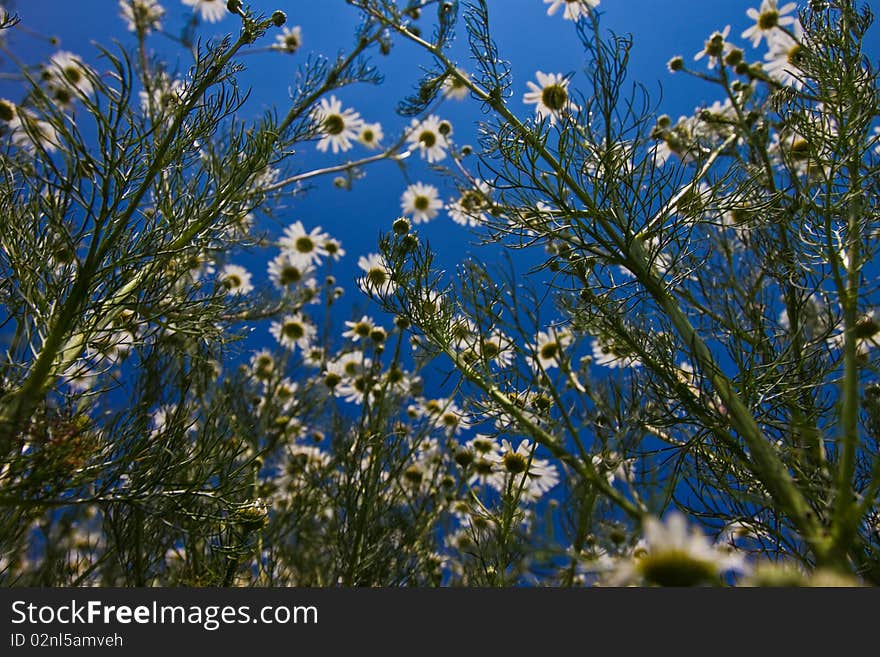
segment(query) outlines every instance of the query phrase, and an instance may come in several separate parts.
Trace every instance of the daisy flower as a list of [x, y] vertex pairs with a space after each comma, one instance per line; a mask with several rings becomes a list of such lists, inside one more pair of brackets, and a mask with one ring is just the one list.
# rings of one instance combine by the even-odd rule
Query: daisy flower
[[171, 79], [166, 73], [161, 72], [151, 81], [151, 89], [138, 91], [142, 110], [146, 113], [153, 113], [162, 114], [175, 108], [182, 99], [185, 91], [184, 81], [177, 79]]
[[282, 252], [271, 261], [268, 266], [268, 273], [273, 283], [280, 289], [286, 289], [292, 286], [301, 284], [307, 287], [313, 287], [308, 284], [313, 270], [311, 264], [305, 264], [299, 259], [286, 252]]
[[274, 356], [269, 350], [264, 348], [254, 353], [250, 360], [251, 368], [254, 377], [259, 380], [264, 381], [270, 379], [276, 368], [276, 362]]
[[384, 134], [380, 123], [364, 123], [357, 136], [357, 140], [363, 145], [371, 149], [377, 149], [381, 147], [380, 143], [384, 136]]
[[300, 220], [286, 227], [283, 235], [279, 241], [280, 246], [285, 254], [289, 256], [291, 260], [303, 267], [320, 264], [321, 259], [329, 254], [324, 243], [328, 240], [329, 235], [323, 232], [319, 226], [307, 232]]
[[[432, 115], [420, 122], [416, 119], [412, 120], [407, 141], [411, 144], [410, 150], [418, 149], [422, 158], [432, 164], [445, 158], [448, 145], [446, 137], [441, 130], [441, 120], [436, 116]], [[449, 129], [445, 131], [447, 135], [451, 132], [451, 124]]]
[[79, 57], [67, 51], [60, 51], [51, 57], [43, 72], [43, 76], [49, 86], [52, 90], [56, 99], [63, 104], [70, 102], [73, 95], [81, 96], [88, 96], [95, 90], [90, 76], [94, 75], [90, 68], [84, 64]]
[[692, 586], [718, 583], [722, 574], [729, 571], [745, 571], [745, 563], [742, 556], [726, 547], [720, 548], [711, 543], [697, 527], [688, 527], [687, 521], [681, 513], [674, 512], [667, 515], [665, 522], [649, 517], [644, 521], [644, 541], [635, 549], [633, 560], [622, 564], [615, 575], [618, 584], [629, 583], [640, 580], [651, 584], [663, 586]]
[[358, 284], [362, 291], [368, 294], [375, 294], [379, 296], [386, 296], [392, 294], [396, 289], [396, 285], [392, 279], [392, 272], [383, 256], [374, 253], [359, 257], [358, 265], [365, 274], [358, 280]]
[[[465, 83], [455, 75], [449, 74], [444, 80], [442, 86], [442, 91], [445, 97], [454, 100], [462, 100], [468, 97], [469, 89]], [[467, 74], [459, 69], [455, 69], [458, 74], [467, 79]]]
[[301, 26], [295, 26], [291, 28], [283, 27], [281, 34], [277, 35], [275, 40], [274, 49], [283, 51], [291, 54], [297, 51], [300, 47], [302, 43], [301, 34]]
[[30, 153], [34, 153], [38, 147], [50, 153], [59, 148], [59, 138], [56, 130], [51, 123], [40, 120], [22, 108], [17, 108], [12, 102], [5, 99], [0, 99], [0, 121], [6, 122], [10, 131], [12, 141], [15, 146]]
[[794, 38], [784, 31], [775, 31], [769, 42], [770, 46], [769, 52], [765, 56], [766, 63], [765, 68], [768, 75], [782, 84], [799, 89], [804, 85], [800, 78], [802, 74], [797, 62], [804, 52], [801, 43], [803, 36], [803, 29], [800, 23], [796, 22], [793, 29]]
[[339, 261], [345, 255], [345, 251], [342, 247], [341, 242], [331, 237], [329, 237], [324, 241], [323, 246], [329, 256], [335, 261]]
[[211, 23], [220, 21], [227, 12], [226, 3], [221, 0], [182, 0], [183, 4], [194, 8], [192, 9], [199, 12], [201, 19]]
[[166, 10], [155, 0], [119, 0], [119, 5], [122, 18], [126, 21], [128, 30], [134, 32], [142, 31], [145, 35], [152, 31], [161, 29], [161, 25], [160, 21]]
[[219, 278], [222, 285], [231, 293], [242, 295], [246, 295], [254, 289], [251, 283], [251, 274], [248, 270], [241, 266], [232, 264], [228, 264], [219, 272]]
[[315, 112], [315, 119], [319, 125], [322, 136], [317, 145], [317, 149], [323, 152], [332, 147], [332, 153], [349, 150], [352, 146], [352, 140], [356, 139], [364, 123], [359, 114], [350, 108], [342, 110], [341, 101], [332, 95], [329, 99], [325, 98], [321, 99], [320, 105]]
[[515, 346], [513, 340], [498, 329], [493, 329], [487, 336], [482, 339], [479, 345], [481, 356], [488, 361], [492, 361], [500, 367], [506, 367], [512, 364], [515, 354]]
[[571, 334], [566, 331], [552, 327], [545, 331], [538, 332], [537, 337], [532, 349], [534, 355], [532, 359], [535, 371], [551, 369], [557, 366], [560, 357], [563, 350], [571, 344], [572, 340]]
[[559, 474], [555, 467], [546, 460], [533, 457], [535, 449], [528, 440], [522, 440], [515, 450], [507, 439], [503, 439], [500, 452], [495, 455], [497, 466], [508, 474], [512, 479], [511, 484], [513, 492], [517, 493], [522, 489], [522, 499], [529, 501], [535, 501], [559, 483]]
[[729, 34], [731, 28], [729, 24], [720, 32], [715, 31], [705, 43], [704, 49], [698, 52], [694, 56], [694, 62], [699, 60], [708, 55], [708, 68], [713, 69], [727, 52], [734, 46], [725, 40]]
[[746, 30], [741, 34], [742, 38], [751, 40], [753, 47], [757, 47], [763, 37], [768, 40], [777, 32], [777, 27], [795, 24], [797, 19], [793, 16], [785, 16], [797, 8], [796, 3], [792, 2], [786, 4], [780, 10], [777, 0], [763, 0], [759, 9], [749, 8], [746, 12], [748, 17], [755, 21], [754, 25]]
[[600, 3], [600, 0], [544, 0], [544, 4], [551, 4], [547, 11], [547, 15], [551, 16], [555, 14], [559, 8], [564, 7], [563, 19], [577, 21], [582, 17], [588, 16], [590, 9], [597, 7]]
[[427, 222], [436, 217], [443, 205], [436, 187], [419, 182], [408, 186], [401, 198], [401, 206], [404, 214], [412, 216], [413, 222], [417, 224]]
[[470, 425], [463, 411], [450, 399], [439, 399], [423, 400], [420, 416], [431, 419], [435, 427], [444, 429], [446, 433], [450, 436], [459, 434], [463, 428]]
[[536, 75], [538, 85], [531, 81], [526, 82], [530, 90], [523, 97], [523, 103], [536, 105], [536, 113], [539, 119], [549, 118], [550, 124], [554, 125], [557, 119], [570, 112], [577, 110], [577, 106], [572, 103], [568, 91], [569, 80], [561, 74], [546, 74], [537, 70]]
[[614, 346], [611, 346], [597, 338], [592, 341], [591, 345], [593, 361], [596, 365], [604, 366], [610, 368], [633, 368], [641, 366], [641, 362], [638, 358], [622, 353], [618, 353]]
[[270, 332], [278, 341], [282, 346], [292, 351], [298, 346], [302, 351], [307, 351], [313, 338], [316, 334], [316, 329], [314, 325], [309, 322], [307, 318], [300, 313], [295, 313], [290, 315], [285, 316], [282, 320], [273, 322], [270, 327]]
[[485, 211], [490, 205], [489, 196], [491, 189], [485, 181], [477, 181], [475, 187], [464, 191], [458, 199], [446, 205], [450, 217], [454, 222], [463, 226], [475, 227], [486, 222], [487, 218]]
[[354, 321], [346, 321], [344, 326], [349, 327], [347, 331], [343, 332], [342, 337], [350, 339], [355, 342], [362, 338], [367, 339], [376, 328], [374, 320], [364, 314], [360, 320]]

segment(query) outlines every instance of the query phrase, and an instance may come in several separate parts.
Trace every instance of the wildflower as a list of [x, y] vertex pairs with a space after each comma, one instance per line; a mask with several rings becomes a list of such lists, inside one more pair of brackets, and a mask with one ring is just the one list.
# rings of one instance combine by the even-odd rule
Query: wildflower
[[238, 265], [229, 264], [222, 269], [219, 275], [220, 282], [231, 293], [242, 295], [246, 295], [254, 289], [251, 283], [251, 275], [249, 271], [243, 267]]
[[252, 356], [250, 362], [253, 375], [257, 379], [263, 381], [270, 379], [276, 368], [276, 362], [274, 357], [268, 349], [261, 349]]
[[295, 26], [291, 28], [283, 27], [281, 34], [277, 35], [275, 41], [274, 49], [283, 51], [291, 54], [296, 52], [302, 44], [301, 33], [301, 26]]
[[449, 436], [458, 434], [468, 423], [461, 409], [451, 399], [431, 399], [423, 401], [423, 410], [422, 415], [431, 419], [437, 427], [443, 428]]
[[306, 287], [314, 287], [311, 275], [313, 270], [311, 264], [305, 264], [297, 257], [288, 252], [284, 251], [274, 258], [268, 265], [268, 273], [275, 286], [281, 289], [286, 289], [292, 286], [299, 285]]
[[384, 257], [378, 254], [370, 254], [359, 258], [358, 265], [365, 274], [358, 281], [359, 287], [368, 294], [375, 294], [379, 296], [386, 296], [392, 294], [396, 289], [396, 285], [392, 279], [392, 272], [387, 262]]
[[742, 556], [731, 550], [719, 548], [711, 544], [697, 527], [688, 529], [686, 518], [676, 511], [667, 515], [665, 523], [655, 518], [647, 518], [644, 523], [645, 542], [636, 549], [632, 562], [621, 564], [615, 576], [617, 583], [632, 583], [639, 580], [662, 586], [691, 586], [720, 583], [720, 576], [726, 571], [745, 571], [745, 564]]
[[489, 195], [491, 189], [485, 181], [478, 181], [474, 188], [463, 191], [458, 199], [446, 205], [450, 217], [455, 223], [465, 226], [475, 227], [486, 222], [488, 218], [484, 211], [490, 206]]
[[698, 52], [694, 56], [694, 61], [701, 60], [704, 56], [708, 56], [708, 68], [713, 69], [718, 63], [734, 46], [725, 40], [731, 30], [730, 25], [728, 25], [720, 32], [715, 31], [705, 43], [704, 49]]
[[35, 152], [37, 148], [44, 149], [48, 154], [58, 149], [60, 145], [58, 133], [51, 123], [38, 119], [32, 114], [22, 108], [18, 108], [10, 101], [0, 98], [0, 121], [6, 122], [10, 131], [12, 141], [15, 146], [31, 153]]
[[83, 357], [70, 364], [61, 374], [61, 378], [70, 388], [73, 392], [86, 392], [92, 389], [96, 385], [99, 374], [94, 358], [98, 354], [86, 352]]
[[533, 356], [532, 361], [535, 371], [545, 370], [553, 368], [557, 366], [561, 357], [563, 350], [571, 344], [572, 338], [569, 332], [552, 327], [545, 331], [538, 332], [535, 343], [532, 347]]
[[364, 123], [359, 114], [350, 108], [342, 110], [341, 102], [335, 96], [331, 96], [329, 100], [325, 98], [321, 100], [320, 106], [315, 110], [315, 119], [319, 125], [322, 136], [317, 145], [317, 150], [325, 152], [332, 147], [333, 154], [349, 150], [352, 146], [352, 140], [356, 138]]
[[182, 0], [183, 4], [193, 7], [193, 10], [199, 12], [201, 19], [211, 23], [220, 21], [227, 12], [226, 3], [221, 0]]
[[271, 324], [270, 329], [271, 334], [277, 339], [280, 344], [291, 351], [298, 347], [303, 351], [308, 350], [312, 340], [316, 333], [316, 328], [300, 312], [285, 316], [281, 321], [276, 321]]
[[384, 136], [381, 124], [379, 123], [364, 123], [357, 136], [357, 140], [363, 145], [371, 149], [377, 149], [381, 147], [380, 143]]
[[367, 396], [373, 389], [374, 384], [376, 383], [370, 372], [369, 363], [369, 359], [365, 359], [365, 364], [360, 365], [358, 373], [352, 376], [344, 378], [338, 385], [333, 388], [334, 395], [341, 398], [346, 401], [357, 404], [362, 404], [365, 400]]
[[338, 261], [346, 254], [340, 242], [332, 237], [329, 237], [324, 240], [323, 246], [329, 256], [335, 261]]
[[[420, 122], [416, 118], [412, 121], [407, 139], [411, 146], [411, 150], [419, 149], [422, 158], [432, 164], [445, 158], [448, 145], [447, 139], [441, 131], [441, 120], [437, 117], [432, 115]], [[451, 124], [449, 129], [445, 131], [448, 135], [451, 131]]]
[[506, 367], [512, 364], [515, 354], [515, 346], [513, 340], [498, 329], [494, 329], [487, 334], [481, 341], [479, 345], [480, 353], [481, 357], [488, 361], [493, 362], [500, 367]]
[[355, 342], [363, 338], [364, 339], [370, 337], [371, 333], [376, 329], [376, 325], [373, 319], [365, 315], [360, 320], [354, 321], [346, 321], [345, 325], [349, 329], [342, 334], [342, 337], [350, 339]]
[[85, 65], [79, 57], [67, 51], [60, 51], [51, 57], [49, 63], [44, 69], [43, 76], [55, 97], [60, 103], [65, 104], [69, 103], [74, 95], [82, 97], [90, 95], [94, 90], [92, 79], [93, 73], [89, 67]]
[[160, 115], [176, 108], [182, 99], [185, 91], [185, 86], [183, 81], [176, 79], [171, 79], [165, 72], [161, 72], [151, 80], [149, 89], [141, 90], [139, 96], [142, 110], [146, 113]]
[[161, 20], [166, 10], [155, 0], [119, 0], [120, 11], [123, 18], [127, 24], [127, 29], [133, 32], [141, 32], [145, 35], [152, 31], [161, 29]]
[[[875, 317], [875, 310], [872, 309], [860, 317], [856, 323], [854, 333], [856, 340], [856, 345], [857, 353], [862, 356], [866, 356], [871, 349], [880, 347], [880, 323]], [[843, 338], [841, 334], [841, 343]]]
[[325, 243], [330, 236], [323, 232], [319, 226], [307, 232], [302, 223], [297, 221], [286, 228], [279, 244], [285, 254], [294, 262], [304, 267], [314, 264], [320, 264], [321, 258], [328, 255]]
[[598, 365], [610, 368], [633, 368], [641, 366], [641, 362], [638, 358], [629, 355], [613, 345], [610, 345], [607, 341], [596, 338], [592, 342], [591, 349], [592, 347], [593, 362]]
[[746, 12], [748, 17], [754, 20], [755, 24], [742, 33], [742, 38], [751, 40], [753, 47], [757, 47], [763, 37], [769, 41], [775, 34], [779, 26], [792, 25], [798, 20], [793, 16], [785, 16], [796, 9], [797, 5], [793, 2], [788, 3], [779, 9], [777, 0], [763, 0], [759, 9], [749, 8]]
[[600, 3], [600, 0], [544, 0], [544, 4], [551, 4], [547, 11], [548, 16], [553, 16], [560, 7], [564, 7], [563, 19], [577, 21], [582, 17], [588, 16], [590, 9], [597, 7]]
[[577, 106], [572, 103], [568, 91], [569, 80], [561, 74], [546, 74], [539, 71], [535, 73], [539, 84], [529, 81], [527, 85], [530, 91], [523, 95], [523, 103], [536, 105], [536, 113], [539, 119], [549, 118], [550, 124], [554, 125], [557, 118], [561, 118], [565, 114], [577, 110]]
[[769, 52], [765, 56], [766, 63], [765, 68], [768, 75], [782, 84], [791, 86], [797, 89], [802, 88], [803, 83], [801, 79], [802, 73], [798, 63], [803, 55], [803, 47], [801, 43], [803, 36], [803, 29], [800, 23], [796, 22], [793, 29], [794, 38], [786, 32], [778, 31], [774, 32], [769, 42], [770, 46]]
[[411, 215], [415, 224], [427, 222], [436, 217], [443, 205], [436, 187], [419, 182], [408, 186], [401, 198], [401, 206], [404, 214]]
[[459, 69], [455, 69], [458, 75], [450, 74], [443, 80], [442, 91], [446, 98], [457, 100], [463, 100], [468, 96], [469, 90], [466, 84], [460, 77], [467, 79], [467, 74]]
[[159, 406], [152, 414], [151, 419], [151, 428], [150, 437], [156, 437], [161, 435], [167, 431], [171, 423], [170, 420], [175, 417], [178, 408], [176, 404], [167, 404]]
[[514, 494], [521, 492], [522, 499], [528, 501], [535, 501], [559, 483], [559, 477], [557, 469], [548, 461], [534, 457], [535, 447], [527, 440], [522, 440], [515, 450], [507, 439], [502, 439], [500, 452], [495, 455], [497, 467], [507, 473]]

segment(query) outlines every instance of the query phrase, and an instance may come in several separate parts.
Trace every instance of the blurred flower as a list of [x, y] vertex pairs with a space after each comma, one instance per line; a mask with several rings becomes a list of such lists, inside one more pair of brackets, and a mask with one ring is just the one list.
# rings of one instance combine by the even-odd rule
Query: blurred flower
[[359, 257], [358, 266], [366, 273], [358, 281], [359, 287], [365, 292], [369, 294], [376, 294], [379, 296], [386, 296], [392, 294], [396, 289], [396, 285], [392, 279], [392, 272], [383, 256], [375, 253]]
[[564, 7], [563, 19], [577, 21], [582, 17], [588, 16], [590, 9], [597, 7], [600, 4], [600, 0], [544, 0], [544, 4], [551, 4], [547, 11], [547, 16], [552, 16], [559, 8]]
[[477, 181], [475, 187], [462, 192], [460, 197], [447, 205], [447, 211], [450, 217], [455, 223], [465, 226], [475, 227], [488, 221], [485, 210], [491, 205], [489, 199], [490, 187], [485, 181]]
[[219, 272], [219, 278], [222, 285], [230, 292], [235, 294], [244, 295], [249, 293], [254, 289], [251, 283], [251, 275], [249, 271], [240, 265], [228, 264]]
[[307, 287], [315, 287], [308, 284], [313, 270], [311, 264], [304, 264], [301, 258], [295, 257], [291, 253], [284, 251], [274, 258], [268, 265], [268, 273], [272, 281], [278, 288], [285, 289], [295, 285], [303, 285]]
[[364, 123], [357, 136], [357, 140], [366, 147], [372, 149], [376, 149], [381, 147], [380, 143], [384, 136], [381, 124], [379, 123]]
[[281, 33], [276, 36], [274, 48], [292, 54], [298, 50], [302, 43], [300, 26], [295, 26], [291, 28], [284, 27]]
[[[444, 79], [442, 87], [443, 92], [446, 98], [457, 100], [462, 100], [468, 97], [469, 90], [466, 84], [454, 75], [450, 74]], [[456, 68], [458, 74], [467, 79], [466, 72]]]
[[803, 38], [803, 29], [800, 23], [796, 22], [793, 27], [794, 38], [787, 33], [779, 30], [774, 32], [769, 42], [770, 46], [769, 52], [765, 56], [766, 63], [765, 68], [768, 75], [782, 84], [791, 86], [797, 89], [802, 88], [803, 84], [801, 78], [803, 74], [799, 66], [799, 61], [803, 53], [801, 42]]
[[59, 51], [51, 57], [43, 72], [43, 77], [52, 91], [56, 99], [63, 104], [71, 102], [74, 96], [83, 97], [90, 95], [95, 89], [91, 77], [95, 74], [89, 67], [85, 65], [79, 57], [67, 51]]
[[796, 3], [792, 2], [786, 4], [780, 9], [777, 5], [777, 0], [763, 0], [759, 9], [749, 8], [745, 13], [756, 23], [741, 34], [742, 38], [751, 40], [753, 47], [757, 47], [763, 37], [769, 41], [779, 26], [792, 25], [796, 22], [796, 18], [792, 16], [784, 16], [797, 9]]
[[744, 572], [747, 567], [742, 556], [728, 546], [717, 547], [710, 543], [697, 527], [689, 528], [685, 518], [680, 512], [673, 512], [666, 515], [665, 523], [653, 517], [646, 518], [643, 524], [645, 539], [634, 551], [632, 559], [621, 561], [610, 582], [616, 585], [645, 583], [662, 586], [694, 586], [706, 584], [721, 584], [721, 574], [730, 571]]
[[152, 31], [161, 29], [161, 20], [166, 10], [155, 0], [119, 0], [120, 11], [123, 18], [127, 22], [127, 27], [130, 31], [135, 32], [142, 31], [145, 35]]
[[220, 21], [224, 17], [227, 12], [226, 2], [222, 0], [182, 0], [183, 4], [194, 8], [192, 9], [199, 12], [201, 19], [211, 23]]
[[281, 345], [290, 350], [294, 350], [298, 346], [303, 352], [309, 349], [311, 341], [316, 333], [316, 329], [314, 325], [309, 322], [307, 318], [300, 313], [295, 313], [286, 316], [280, 321], [272, 322], [270, 329], [271, 334], [276, 338]]

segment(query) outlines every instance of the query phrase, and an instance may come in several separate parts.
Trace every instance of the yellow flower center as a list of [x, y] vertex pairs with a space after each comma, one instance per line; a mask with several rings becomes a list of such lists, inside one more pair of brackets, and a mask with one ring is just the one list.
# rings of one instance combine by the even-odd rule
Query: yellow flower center
[[341, 115], [334, 114], [326, 116], [323, 122], [325, 132], [331, 135], [337, 135], [343, 132], [345, 128], [345, 122]]
[[565, 107], [568, 99], [568, 95], [565, 87], [559, 84], [552, 84], [543, 89], [542, 94], [542, 103], [553, 112], [559, 112]]
[[775, 10], [769, 10], [761, 13], [758, 19], [758, 26], [760, 30], [765, 31], [772, 29], [778, 25], [779, 12]]

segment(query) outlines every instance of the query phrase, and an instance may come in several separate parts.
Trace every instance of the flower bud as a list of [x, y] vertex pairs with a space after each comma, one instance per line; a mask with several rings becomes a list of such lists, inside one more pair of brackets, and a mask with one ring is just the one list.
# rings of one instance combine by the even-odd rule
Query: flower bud
[[283, 11], [277, 10], [272, 13], [271, 19], [273, 23], [276, 27], [281, 27], [286, 23], [287, 19], [286, 15]]

